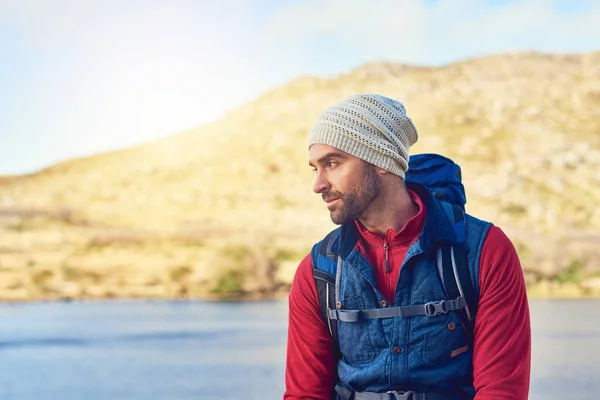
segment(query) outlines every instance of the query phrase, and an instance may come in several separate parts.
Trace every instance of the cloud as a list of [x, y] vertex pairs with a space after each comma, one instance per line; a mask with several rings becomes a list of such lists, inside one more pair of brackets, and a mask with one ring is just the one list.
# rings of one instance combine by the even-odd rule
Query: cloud
[[494, 5], [480, 0], [446, 0], [428, 4], [411, 0], [380, 0], [376, 2], [345, 0], [313, 0], [295, 3], [280, 11], [270, 22], [263, 33], [273, 48], [292, 43], [299, 52], [311, 50], [305, 47], [311, 44], [310, 38], [318, 37], [325, 41], [345, 46], [361, 62], [371, 59], [388, 59], [420, 64], [438, 64], [483, 54], [520, 50], [535, 50], [559, 52], [576, 51], [588, 51], [600, 48], [600, 2], [588, 3], [586, 7], [570, 13], [561, 12], [553, 2], [540, 0], [512, 1]]
[[12, 55], [12, 67], [1, 66], [0, 86], [7, 81], [16, 82], [10, 92], [0, 93], [0, 103], [21, 104], [11, 110], [0, 110], [0, 130], [3, 134], [1, 148], [25, 148], [24, 156], [9, 162], [23, 166], [24, 162], [45, 165], [66, 158], [126, 146], [198, 126], [220, 116], [229, 109], [245, 101], [261, 87], [261, 82], [243, 78], [239, 64], [240, 55], [249, 52], [251, 36], [243, 18], [245, 8], [237, 8], [227, 13], [227, 19], [223, 19], [224, 9], [220, 2], [172, 1], [97, 1], [20, 1], [0, 3], [0, 29], [9, 27], [11, 36], [5, 41], [0, 41], [0, 52]]
[[[129, 145], [204, 124], [272, 87], [306, 74], [330, 75], [345, 71], [371, 60], [389, 60], [417, 64], [440, 64], [484, 54], [530, 49], [545, 51], [587, 51], [600, 49], [600, 2], [523, 0], [452, 0], [420, 2], [415, 0], [239, 0], [234, 1], [160, 0], [0, 0], [0, 102], [0, 163], [0, 170], [29, 169], [74, 156]], [[28, 149], [15, 153], [11, 148]]]

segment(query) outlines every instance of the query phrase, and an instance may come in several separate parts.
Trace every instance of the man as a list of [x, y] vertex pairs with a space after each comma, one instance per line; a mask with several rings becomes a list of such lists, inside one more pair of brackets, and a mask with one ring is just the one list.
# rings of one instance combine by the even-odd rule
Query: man
[[[405, 181], [409, 149], [418, 139], [417, 131], [400, 102], [383, 96], [362, 94], [353, 96], [329, 108], [318, 118], [311, 131], [309, 143], [309, 163], [315, 171], [314, 192], [321, 195], [334, 223], [340, 225], [339, 247], [340, 261], [337, 265], [336, 301], [337, 328], [331, 330], [322, 316], [311, 254], [307, 255], [300, 264], [293, 281], [289, 297], [289, 318], [285, 399], [332, 399], [487, 400], [524, 400], [528, 398], [531, 348], [529, 310], [522, 269], [513, 245], [500, 228], [466, 215], [469, 267], [479, 289], [478, 308], [470, 342], [456, 315], [465, 302], [456, 302], [456, 309], [405, 317], [382, 317], [379, 310], [391, 307], [424, 309], [423, 303], [444, 298], [444, 288], [437, 273], [436, 250], [450, 223], [438, 201], [420, 185]], [[373, 319], [351, 321], [342, 317], [355, 310], [370, 310]], [[332, 331], [337, 334], [337, 343], [332, 337]]]

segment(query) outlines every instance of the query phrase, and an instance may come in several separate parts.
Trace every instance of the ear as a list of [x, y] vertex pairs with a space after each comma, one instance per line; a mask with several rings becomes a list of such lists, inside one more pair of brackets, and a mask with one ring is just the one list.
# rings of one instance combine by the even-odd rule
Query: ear
[[378, 168], [378, 173], [382, 175], [385, 175], [390, 173], [390, 172], [384, 169], [380, 168]]

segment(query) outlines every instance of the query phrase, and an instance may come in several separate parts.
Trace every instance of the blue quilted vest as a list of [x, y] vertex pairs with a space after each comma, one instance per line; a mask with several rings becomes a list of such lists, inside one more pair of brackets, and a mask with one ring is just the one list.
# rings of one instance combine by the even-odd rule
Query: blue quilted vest
[[[447, 400], [473, 399], [474, 395], [472, 368], [472, 342], [467, 331], [462, 327], [458, 312], [451, 311], [437, 315], [368, 319], [352, 322], [336, 321], [340, 357], [338, 363], [338, 387], [355, 392], [413, 391], [440, 394]], [[442, 205], [432, 194], [434, 188], [407, 180], [408, 187], [417, 193], [427, 209], [426, 221], [417, 241], [409, 248], [402, 266], [393, 301], [393, 306], [422, 305], [432, 301], [449, 300], [439, 272], [438, 249], [457, 242], [457, 234]], [[377, 289], [373, 267], [355, 248], [359, 233], [354, 222], [338, 227], [332, 251], [339, 255], [341, 260], [339, 264], [333, 259], [318, 255], [317, 269], [335, 276], [337, 280], [335, 297], [338, 310], [368, 310], [390, 307], [389, 302]], [[470, 277], [478, 297], [479, 293], [479, 260], [484, 239], [491, 224], [465, 214], [467, 255]], [[318, 242], [313, 251], [320, 246]]]

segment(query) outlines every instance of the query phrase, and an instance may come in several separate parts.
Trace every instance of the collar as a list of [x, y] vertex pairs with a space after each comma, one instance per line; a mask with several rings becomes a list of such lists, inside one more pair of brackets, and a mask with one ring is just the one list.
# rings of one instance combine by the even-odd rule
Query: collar
[[409, 195], [416, 204], [418, 208], [418, 212], [405, 223], [398, 232], [389, 228], [384, 237], [368, 230], [360, 221], [356, 220], [355, 223], [358, 227], [359, 233], [368, 243], [377, 244], [383, 244], [384, 240], [386, 240], [393, 246], [395, 242], [405, 244], [413, 242], [418, 236], [423, 228], [427, 213], [427, 209], [418, 195], [413, 191], [409, 189]]
[[[417, 183], [411, 182], [407, 182], [407, 188], [416, 194], [423, 204], [426, 213], [425, 218], [425, 222], [419, 236], [419, 241], [422, 251], [426, 253], [433, 252], [437, 246], [454, 243], [456, 238], [452, 227], [446, 216], [441, 204], [431, 194], [425, 187]], [[340, 242], [333, 248], [338, 251], [342, 258], [346, 258], [354, 248], [361, 233], [357, 225], [357, 220], [341, 225], [340, 236]]]

